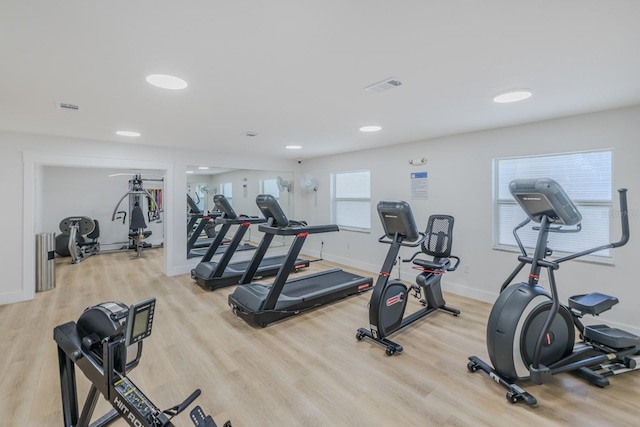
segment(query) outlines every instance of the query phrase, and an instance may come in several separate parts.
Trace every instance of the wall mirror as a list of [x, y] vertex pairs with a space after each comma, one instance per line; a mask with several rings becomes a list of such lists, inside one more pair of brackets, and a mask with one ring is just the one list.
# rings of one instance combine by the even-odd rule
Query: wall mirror
[[[191, 200], [199, 212], [205, 215], [214, 210], [213, 195], [222, 194], [229, 200], [235, 212], [239, 215], [259, 216], [260, 214], [255, 202], [256, 198], [259, 194], [271, 194], [277, 199], [288, 219], [294, 218], [293, 184], [294, 180], [293, 172], [240, 169], [232, 169], [216, 167], [192, 165], [187, 167], [187, 182], [186, 197], [187, 201]], [[193, 244], [200, 247], [204, 247], [205, 238], [211, 239], [215, 233], [215, 229], [211, 229], [210, 225], [198, 228], [199, 220], [194, 213], [194, 206], [187, 202], [187, 241], [193, 243], [187, 245], [188, 257], [195, 258], [202, 255]], [[256, 225], [247, 234], [247, 240], [255, 244], [259, 242], [261, 236]], [[282, 244], [286, 246], [287, 240], [283, 239]], [[193, 233], [198, 233], [194, 239]]]

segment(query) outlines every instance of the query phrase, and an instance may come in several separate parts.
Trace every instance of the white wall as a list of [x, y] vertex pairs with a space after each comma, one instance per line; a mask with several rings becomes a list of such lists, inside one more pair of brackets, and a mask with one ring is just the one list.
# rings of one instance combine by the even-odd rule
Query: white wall
[[44, 217], [47, 208], [43, 203], [43, 168], [47, 166], [105, 168], [115, 168], [165, 171], [165, 219], [164, 226], [165, 248], [165, 274], [172, 275], [186, 273], [198, 262], [194, 259], [187, 261], [185, 236], [186, 211], [184, 203], [187, 165], [201, 162], [228, 167], [282, 170], [293, 170], [296, 162], [279, 159], [270, 159], [228, 155], [217, 152], [202, 152], [152, 147], [143, 145], [85, 140], [7, 132], [0, 132], [0, 177], [2, 184], [2, 199], [6, 201], [5, 208], [0, 211], [0, 231], [7, 243], [0, 248], [0, 258], [3, 264], [3, 280], [0, 284], [0, 305], [33, 298], [35, 286], [35, 235], [44, 231]]
[[[560, 293], [565, 301], [568, 296], [597, 290], [617, 296], [621, 301], [614, 309], [599, 317], [640, 333], [637, 316], [640, 305], [640, 288], [635, 277], [635, 256], [640, 246], [640, 177], [640, 107], [635, 107], [486, 131], [438, 138], [388, 147], [303, 161], [298, 170], [300, 175], [311, 173], [320, 181], [316, 208], [313, 194], [296, 193], [296, 210], [301, 218], [316, 223], [330, 223], [330, 172], [370, 169], [372, 194], [371, 233], [343, 232], [310, 236], [304, 250], [314, 255], [319, 254], [320, 244], [324, 241], [324, 258], [367, 270], [377, 275], [388, 247], [375, 241], [384, 233], [374, 210], [378, 200], [405, 200], [411, 203], [417, 222], [424, 226], [429, 215], [435, 213], [452, 214], [455, 218], [453, 253], [461, 257], [469, 273], [464, 268], [444, 276], [445, 290], [490, 302], [495, 300], [502, 282], [517, 264], [517, 253], [492, 250], [492, 162], [494, 158], [598, 149], [614, 149], [614, 186], [629, 188], [631, 240], [628, 245], [614, 251], [615, 265], [610, 266], [574, 261], [563, 264], [556, 276]], [[428, 200], [411, 200], [410, 173], [427, 170], [428, 174]], [[425, 156], [429, 163], [420, 167], [410, 166], [407, 160]], [[410, 269], [403, 269], [402, 278], [415, 276]], [[619, 237], [619, 228], [615, 228], [614, 237]], [[404, 249], [404, 254], [411, 254], [410, 249]]]

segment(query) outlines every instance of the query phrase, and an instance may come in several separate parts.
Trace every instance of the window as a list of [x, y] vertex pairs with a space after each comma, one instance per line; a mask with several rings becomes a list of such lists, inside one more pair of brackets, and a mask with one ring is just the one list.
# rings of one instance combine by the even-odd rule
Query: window
[[269, 194], [273, 196], [277, 200], [279, 200], [279, 197], [280, 193], [278, 184], [276, 179], [266, 179], [261, 182], [262, 186], [261, 190], [262, 194]]
[[232, 206], [232, 184], [231, 182], [221, 183], [221, 193], [229, 202]]
[[341, 227], [354, 230], [370, 230], [371, 224], [370, 178], [370, 170], [358, 171], [336, 173], [332, 174], [332, 221]]
[[[512, 197], [508, 188], [510, 182], [517, 178], [550, 178], [556, 180], [564, 189], [575, 204], [582, 215], [582, 230], [577, 233], [550, 233], [548, 246], [557, 256], [558, 252], [571, 253], [606, 244], [611, 241], [611, 221], [613, 212], [612, 185], [612, 151], [591, 151], [530, 157], [510, 158], [494, 160], [494, 248], [516, 248], [517, 246], [512, 230], [519, 223], [526, 219], [526, 215]], [[535, 248], [537, 233], [528, 224], [518, 232], [526, 248]], [[603, 250], [592, 255], [595, 259], [605, 262], [611, 262], [611, 250]]]

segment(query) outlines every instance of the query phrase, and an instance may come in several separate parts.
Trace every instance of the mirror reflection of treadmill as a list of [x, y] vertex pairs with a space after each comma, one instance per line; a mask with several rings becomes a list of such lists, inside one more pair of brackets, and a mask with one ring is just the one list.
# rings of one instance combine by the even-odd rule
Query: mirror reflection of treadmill
[[[215, 240], [204, 255], [202, 261], [191, 271], [191, 275], [198, 285], [207, 290], [213, 290], [238, 283], [250, 264], [251, 260], [230, 262], [233, 255], [241, 247], [240, 243], [250, 225], [267, 223], [267, 219], [263, 218], [243, 216], [238, 216], [227, 199], [222, 195], [215, 195], [213, 200], [217, 208], [222, 214], [214, 222], [222, 227], [217, 235], [224, 237], [232, 225], [239, 225], [238, 229], [224, 251], [222, 257], [217, 261], [210, 261], [214, 254], [218, 253], [222, 239]], [[251, 279], [256, 279], [276, 275], [286, 259], [286, 255], [263, 257]], [[309, 260], [295, 259], [291, 271], [296, 271], [309, 266]], [[251, 245], [244, 245], [254, 249]]]
[[[293, 264], [301, 249], [306, 238], [310, 234], [340, 231], [337, 225], [321, 225], [309, 226], [303, 222], [289, 221], [272, 195], [258, 195], [256, 202], [268, 222], [259, 226], [259, 230], [263, 232], [264, 236], [247, 270], [244, 274], [235, 290], [228, 299], [234, 313], [250, 324], [263, 327], [268, 324], [352, 295], [361, 293], [372, 288], [373, 279], [344, 271], [338, 268], [287, 280]], [[271, 241], [275, 235], [288, 236], [295, 236], [284, 263], [278, 272], [273, 284], [267, 285], [251, 283], [254, 274]]]

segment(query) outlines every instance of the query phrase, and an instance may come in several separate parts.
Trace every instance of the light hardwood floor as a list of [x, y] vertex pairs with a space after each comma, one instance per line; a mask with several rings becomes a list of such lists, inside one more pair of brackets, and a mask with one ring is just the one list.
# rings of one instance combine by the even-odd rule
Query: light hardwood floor
[[[387, 357], [382, 347], [366, 341], [357, 342], [354, 335], [358, 327], [367, 326], [369, 293], [352, 297], [261, 329], [253, 328], [232, 314], [226, 300], [233, 287], [207, 292], [194, 284], [188, 275], [167, 278], [162, 272], [162, 249], [146, 250], [139, 260], [130, 253], [100, 254], [74, 266], [57, 259], [57, 289], [37, 294], [35, 300], [0, 307], [0, 413], [2, 426], [58, 426], [63, 425], [56, 348], [53, 338], [54, 326], [77, 319], [87, 306], [114, 300], [130, 304], [152, 296], [158, 298], [153, 333], [145, 342], [141, 363], [129, 376], [158, 407], [167, 408], [180, 402], [197, 387], [203, 394], [196, 402], [220, 424], [230, 418], [235, 427], [252, 426], [534, 426], [569, 425], [591, 426], [638, 425], [640, 418], [640, 371], [612, 378], [610, 387], [600, 390], [567, 373], [542, 386], [526, 385], [539, 402], [538, 408], [508, 404], [504, 389], [480, 373], [468, 373], [466, 366], [469, 354], [486, 358], [485, 327], [491, 305], [446, 293], [447, 303], [463, 312], [458, 318], [438, 311], [392, 337], [405, 347], [402, 355]], [[77, 369], [81, 406], [89, 383]], [[191, 425], [187, 411], [173, 420], [181, 427]], [[313, 263], [308, 271], [321, 270], [333, 265], [324, 261]], [[110, 409], [103, 398], [99, 401], [96, 417]]]

